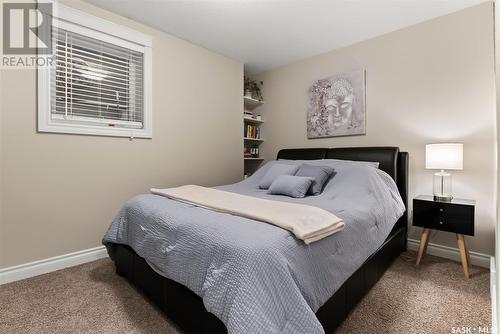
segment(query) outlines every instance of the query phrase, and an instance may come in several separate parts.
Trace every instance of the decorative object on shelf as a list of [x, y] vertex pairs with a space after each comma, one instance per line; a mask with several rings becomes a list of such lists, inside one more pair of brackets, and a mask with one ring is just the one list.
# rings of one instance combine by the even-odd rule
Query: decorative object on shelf
[[244, 147], [244, 158], [259, 158], [259, 148], [255, 146], [256, 147]]
[[309, 100], [307, 114], [307, 136], [309, 139], [325, 137], [331, 137], [353, 135], [363, 135], [366, 133], [365, 126], [365, 70], [357, 70], [350, 72], [336, 75], [315, 81], [310, 88], [309, 93]]
[[262, 87], [263, 83], [262, 81], [258, 82], [255, 81], [246, 76], [244, 76], [244, 96], [248, 98], [255, 99], [259, 101], [263, 101], [262, 92], [260, 87], [261, 85]]
[[457, 143], [441, 143], [439, 144], [430, 144], [426, 145], [426, 169], [437, 169], [441, 171], [434, 173], [433, 180], [433, 190], [434, 200], [439, 201], [451, 201], [453, 197], [452, 194], [452, 185], [451, 174], [444, 170], [463, 170], [463, 144]]
[[246, 124], [250, 123], [251, 124], [259, 125], [259, 126], [264, 123], [264, 120], [260, 119], [255, 118], [257, 117], [252, 117], [244, 116], [244, 123]]
[[253, 147], [255, 148], [251, 148], [251, 156], [254, 158], [258, 158], [259, 154], [259, 148], [257, 147]]
[[257, 115], [255, 118], [258, 120], [261, 120], [262, 119], [261, 115]]

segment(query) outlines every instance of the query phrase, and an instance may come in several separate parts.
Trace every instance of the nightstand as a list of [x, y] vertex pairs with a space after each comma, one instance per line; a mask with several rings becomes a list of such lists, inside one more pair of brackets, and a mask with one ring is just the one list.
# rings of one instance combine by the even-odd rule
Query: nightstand
[[413, 225], [423, 227], [416, 263], [417, 267], [426, 251], [431, 229], [456, 233], [458, 246], [460, 251], [460, 255], [465, 278], [468, 279], [469, 275], [470, 258], [464, 235], [474, 236], [474, 219], [475, 201], [463, 199], [453, 199], [449, 202], [434, 201], [433, 196], [425, 196], [421, 195], [413, 199]]

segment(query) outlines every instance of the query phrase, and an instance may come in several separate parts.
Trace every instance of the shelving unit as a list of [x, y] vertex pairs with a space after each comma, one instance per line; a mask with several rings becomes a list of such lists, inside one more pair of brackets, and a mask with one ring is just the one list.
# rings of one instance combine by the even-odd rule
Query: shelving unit
[[[244, 171], [245, 175], [251, 175], [260, 165], [264, 159], [259, 156], [260, 146], [264, 141], [262, 137], [262, 126], [265, 122], [264, 120], [249, 116], [244, 114], [243, 118], [244, 132]], [[253, 110], [263, 105], [265, 102], [244, 96], [244, 110], [247, 111], [253, 112]], [[250, 156], [246, 156], [250, 152], [254, 153]]]

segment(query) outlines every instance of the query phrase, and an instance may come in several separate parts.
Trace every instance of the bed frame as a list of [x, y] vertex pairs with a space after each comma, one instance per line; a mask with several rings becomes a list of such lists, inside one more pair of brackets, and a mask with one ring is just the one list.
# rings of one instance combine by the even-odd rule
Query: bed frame
[[[127, 279], [166, 313], [171, 320], [188, 333], [228, 333], [225, 325], [215, 316], [204, 308], [202, 299], [186, 287], [158, 274], [140, 257], [129, 246], [114, 244], [113, 249], [116, 272]], [[339, 326], [349, 313], [375, 284], [394, 260], [406, 249], [407, 241], [407, 211], [399, 220], [382, 246], [366, 260], [362, 266], [351, 276], [344, 283], [335, 293], [315, 314], [322, 325], [326, 333], [332, 333]], [[336, 159], [380, 162], [379, 167], [394, 178], [406, 207], [407, 205], [408, 164], [408, 153], [399, 151], [399, 147], [356, 147], [354, 148], [329, 148], [284, 149], [279, 151], [276, 159], [303, 160], [326, 159]]]

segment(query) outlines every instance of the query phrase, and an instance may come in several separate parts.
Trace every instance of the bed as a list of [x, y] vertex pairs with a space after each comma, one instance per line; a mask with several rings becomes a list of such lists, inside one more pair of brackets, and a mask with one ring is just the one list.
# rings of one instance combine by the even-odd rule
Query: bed
[[[321, 287], [325, 287], [325, 280], [335, 276], [326, 292], [316, 296], [307, 292], [307, 288], [318, 286], [318, 282], [308, 282], [312, 276], [301, 276], [300, 269], [291, 268], [289, 278], [297, 287], [299, 298], [304, 297], [304, 302], [296, 303], [294, 299], [282, 299], [278, 303], [283, 309], [296, 308], [296, 313], [283, 314], [278, 320], [283, 322], [283, 317], [293, 318], [309, 312], [314, 318], [299, 319], [293, 324], [289, 324], [287, 320], [281, 327], [264, 316], [256, 315], [261, 309], [252, 309], [253, 302], [231, 313], [231, 303], [229, 303], [229, 315], [218, 309], [218, 303], [206, 296], [218, 290], [216, 274], [224, 271], [222, 267], [213, 269], [213, 263], [204, 269], [211, 272], [202, 278], [202, 286], [198, 289], [200, 282], [186, 276], [186, 267], [190, 267], [190, 259], [185, 257], [187, 262], [169, 263], [167, 268], [157, 264], [165, 262], [158, 254], [167, 254], [178, 247], [175, 242], [168, 244], [155, 243], [157, 248], [162, 248], [162, 252], [148, 252], [138, 245], [149, 245], [142, 240], [134, 242], [132, 237], [119, 239], [113, 236], [123, 234], [122, 227], [117, 223], [114, 229], [110, 228], [104, 241], [115, 264], [117, 273], [123, 276], [154, 302], [176, 323], [188, 333], [221, 333], [232, 332], [267, 332], [262, 328], [269, 328], [269, 332], [291, 332], [332, 333], [381, 276], [395, 258], [406, 249], [407, 237], [407, 212], [404, 210], [399, 219], [384, 232], [384, 237], [374, 249], [373, 243], [367, 255], [363, 245], [349, 250], [359, 249], [360, 263], [349, 263], [349, 259], [339, 256], [332, 262], [332, 268], [342, 261], [347, 263], [348, 270], [338, 268], [343, 275], [334, 276], [337, 270], [332, 270], [331, 276], [320, 277], [323, 281]], [[318, 160], [334, 164], [340, 170], [355, 170], [359, 168], [349, 161], [377, 162], [379, 170], [392, 179], [406, 208], [407, 203], [408, 153], [399, 151], [398, 147], [359, 147], [355, 148], [332, 148], [284, 149], [279, 151], [275, 163], [302, 163], [306, 160], [316, 164]], [[255, 193], [248, 187], [252, 180], [229, 186], [220, 187], [221, 190], [233, 191], [253, 196], [266, 196]], [[140, 219], [146, 220], [155, 215], [154, 206], [149, 209], [132, 210], [132, 215], [140, 215]], [[232, 297], [231, 291], [240, 291], [239, 287], [229, 286], [217, 292], [218, 300]], [[274, 233], [281, 238], [288, 232], [277, 229], [273, 230], [262, 223], [254, 227], [265, 232]], [[263, 288], [265, 295], [266, 303], [276, 302], [273, 298], [281, 298], [280, 294], [275, 294], [272, 290]], [[266, 327], [245, 326], [252, 319], [258, 322], [261, 318]], [[162, 206], [168, 200], [141, 196], [142, 201], [157, 201]], [[340, 240], [349, 233], [340, 231], [341, 237], [332, 236], [330, 241], [319, 240], [325, 245], [332, 240]], [[199, 246], [201, 254], [194, 254], [192, 258], [204, 256], [203, 241]], [[148, 225], [139, 223], [141, 231], [148, 231]], [[293, 247], [300, 248], [300, 241], [286, 241], [295, 243]], [[266, 267], [270, 275], [274, 274], [274, 267]], [[308, 326], [299, 330], [297, 323], [303, 323]], [[242, 314], [244, 316], [239, 324], [236, 318]], [[208, 219], [214, 213], [204, 212]], [[207, 249], [207, 259], [211, 256], [209, 247]], [[247, 292], [246, 296], [251, 300], [252, 294]], [[360, 165], [359, 170], [365, 171], [365, 167]], [[342, 247], [353, 247], [350, 243]], [[296, 263], [290, 262], [287, 266], [292, 266]], [[266, 279], [266, 275], [257, 276]], [[269, 325], [265, 324], [267, 320], [271, 321]], [[260, 177], [257, 171], [255, 178]], [[327, 261], [322, 258], [316, 261]], [[257, 284], [268, 284], [261, 281]], [[320, 328], [315, 327], [316, 322]]]

